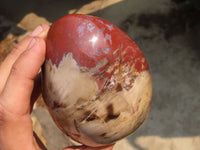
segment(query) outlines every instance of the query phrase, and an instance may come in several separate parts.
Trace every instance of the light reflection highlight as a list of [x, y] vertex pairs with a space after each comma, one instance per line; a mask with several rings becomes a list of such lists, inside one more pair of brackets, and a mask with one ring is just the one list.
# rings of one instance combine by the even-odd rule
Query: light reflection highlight
[[90, 42], [95, 43], [97, 41], [98, 37], [97, 36], [93, 36], [93, 37], [90, 41]]

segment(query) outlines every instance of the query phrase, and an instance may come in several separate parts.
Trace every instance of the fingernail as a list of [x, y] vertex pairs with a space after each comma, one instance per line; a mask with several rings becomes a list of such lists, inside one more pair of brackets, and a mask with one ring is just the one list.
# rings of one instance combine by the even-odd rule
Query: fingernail
[[30, 42], [27, 47], [27, 50], [31, 49], [34, 45], [36, 41], [36, 39], [34, 37]]
[[42, 26], [40, 25], [36, 27], [30, 35], [32, 36], [36, 36], [42, 32], [43, 30]]

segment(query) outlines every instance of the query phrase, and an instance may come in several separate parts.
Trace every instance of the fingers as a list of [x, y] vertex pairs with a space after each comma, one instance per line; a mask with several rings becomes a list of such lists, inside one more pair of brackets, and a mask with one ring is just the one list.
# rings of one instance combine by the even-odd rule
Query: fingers
[[16, 45], [12, 52], [8, 55], [4, 61], [0, 66], [0, 73], [1, 77], [0, 84], [0, 94], [5, 85], [5, 83], [8, 77], [12, 66], [17, 59], [26, 49], [28, 45], [32, 39], [33, 37], [37, 37], [43, 39], [45, 39], [50, 26], [43, 24], [39, 26], [30, 34], [30, 35], [25, 38], [19, 43]]
[[8, 111], [19, 115], [23, 115], [29, 113], [30, 109], [30, 99], [34, 84], [34, 79], [36, 76], [40, 68], [44, 61], [45, 57], [45, 51], [46, 47], [45, 42], [43, 39], [37, 37], [33, 37], [29, 43], [26, 50], [21, 54], [13, 65], [11, 69], [10, 74], [7, 81], [4, 89], [1, 94], [1, 100], [3, 100], [3, 103], [0, 102]]
[[61, 150], [112, 150], [114, 146], [114, 144], [111, 145], [102, 147], [95, 147], [81, 146], [77, 146], [75, 147], [76, 146], [70, 147], [69, 147]]

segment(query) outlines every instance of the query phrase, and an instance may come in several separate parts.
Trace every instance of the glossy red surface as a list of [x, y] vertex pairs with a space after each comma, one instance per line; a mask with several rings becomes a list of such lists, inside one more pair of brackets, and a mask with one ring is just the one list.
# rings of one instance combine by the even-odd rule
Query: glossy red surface
[[152, 88], [151, 77], [148, 66], [143, 54], [135, 42], [116, 26], [100, 18], [86, 15], [79, 15], [68, 15], [63, 17], [52, 24], [47, 37], [47, 44], [46, 61], [43, 68], [43, 97], [54, 120], [60, 129], [74, 140], [86, 145], [95, 147], [110, 144], [131, 134], [143, 123], [149, 113], [151, 101]]
[[[107, 64], [103, 67], [99, 68], [100, 72], [105, 70], [109, 65], [114, 63], [119, 60], [121, 65], [125, 64], [134, 65], [135, 71], [137, 72], [141, 72], [149, 69], [146, 61], [142, 53], [139, 48], [133, 40], [129, 38], [126, 34], [117, 27], [110, 23], [100, 18], [87, 15], [82, 15], [74, 14], [65, 16], [53, 23], [49, 31], [47, 39], [47, 51], [46, 58], [51, 60], [51, 61], [58, 66], [63, 56], [71, 52], [74, 58], [80, 67], [86, 67], [89, 69], [96, 67], [100, 60], [107, 59]], [[104, 76], [110, 76], [105, 74]]]

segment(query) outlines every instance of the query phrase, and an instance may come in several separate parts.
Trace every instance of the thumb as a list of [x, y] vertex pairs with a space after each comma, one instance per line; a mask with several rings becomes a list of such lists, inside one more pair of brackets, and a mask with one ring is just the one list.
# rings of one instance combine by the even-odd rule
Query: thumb
[[33, 37], [29, 44], [27, 48], [18, 58], [12, 67], [12, 68], [4, 89], [2, 93], [1, 94], [1, 99], [0, 104], [4, 106], [7, 110], [7, 111], [11, 112], [15, 114], [22, 115], [29, 113], [30, 109], [30, 99], [34, 84], [34, 79], [36, 76], [40, 68], [44, 61], [45, 57], [45, 49], [46, 49], [44, 40], [40, 38], [34, 37]]

